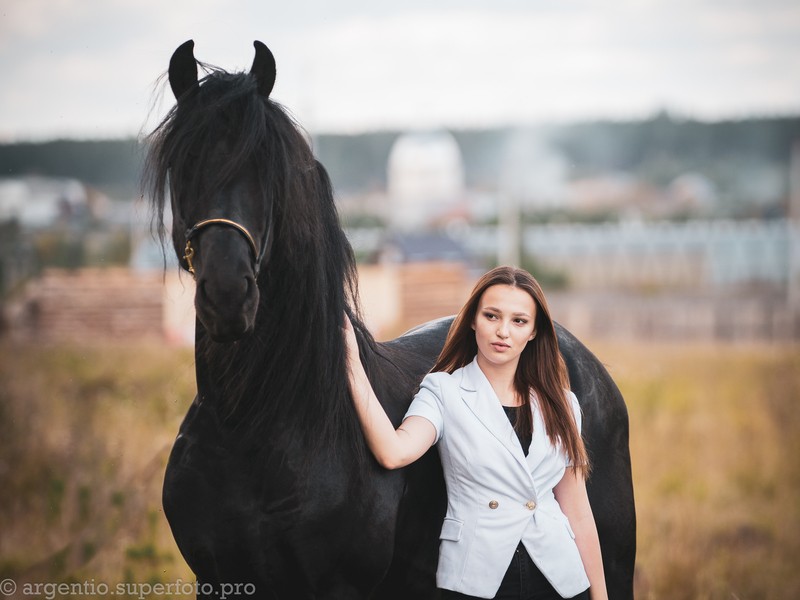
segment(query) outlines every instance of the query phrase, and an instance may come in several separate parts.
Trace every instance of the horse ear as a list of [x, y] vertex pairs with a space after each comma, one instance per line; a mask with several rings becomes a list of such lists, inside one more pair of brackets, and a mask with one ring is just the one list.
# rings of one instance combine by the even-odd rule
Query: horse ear
[[274, 85], [276, 77], [276, 63], [273, 55], [266, 45], [258, 40], [254, 41], [255, 53], [255, 57], [250, 72], [257, 80], [259, 93], [265, 97], [269, 97]]
[[170, 84], [174, 95], [177, 101], [185, 93], [198, 83], [197, 64], [193, 54], [193, 50], [194, 44], [193, 40], [188, 40], [177, 48], [171, 57], [168, 72]]

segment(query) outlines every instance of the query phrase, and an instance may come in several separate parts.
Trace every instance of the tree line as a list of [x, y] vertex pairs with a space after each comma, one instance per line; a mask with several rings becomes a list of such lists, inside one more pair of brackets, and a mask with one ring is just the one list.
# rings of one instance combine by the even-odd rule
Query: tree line
[[[706, 174], [726, 195], [753, 194], [752, 185], [744, 181], [755, 173], [769, 176], [773, 182], [765, 194], [785, 194], [788, 189], [788, 169], [793, 145], [800, 143], [800, 116], [780, 116], [718, 121], [704, 121], [675, 117], [662, 111], [648, 119], [624, 121], [589, 121], [563, 125], [473, 130], [451, 130], [461, 149], [467, 185], [488, 188], [496, 186], [503, 165], [505, 146], [511, 134], [523, 133], [535, 137], [544, 148], [560, 155], [568, 166], [570, 177], [583, 177], [611, 171], [625, 172], [656, 185], [664, 185], [679, 174], [691, 171]], [[134, 138], [112, 140], [63, 140], [0, 144], [0, 177], [16, 177], [33, 175], [76, 178], [119, 199], [128, 199], [138, 195], [140, 174], [144, 155], [144, 143]], [[311, 136], [316, 154], [327, 169], [338, 193], [354, 193], [385, 188], [387, 162], [393, 144], [403, 131], [381, 131], [358, 134], [320, 134]]]

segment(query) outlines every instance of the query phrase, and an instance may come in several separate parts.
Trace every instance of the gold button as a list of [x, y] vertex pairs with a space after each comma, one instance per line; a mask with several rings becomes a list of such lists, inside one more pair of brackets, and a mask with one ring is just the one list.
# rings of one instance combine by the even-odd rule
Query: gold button
[[526, 506], [526, 508], [530, 510], [534, 510], [536, 507], [536, 503], [532, 501], [528, 501], [525, 506]]
[[496, 500], [491, 500], [488, 505], [490, 509], [494, 509], [498, 508], [499, 504]]

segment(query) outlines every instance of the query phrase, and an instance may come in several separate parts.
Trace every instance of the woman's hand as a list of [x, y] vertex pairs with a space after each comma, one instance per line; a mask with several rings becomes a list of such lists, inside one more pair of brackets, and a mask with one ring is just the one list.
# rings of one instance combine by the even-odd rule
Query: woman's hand
[[346, 345], [349, 382], [353, 401], [368, 445], [379, 464], [388, 469], [400, 468], [419, 458], [435, 441], [436, 431], [432, 423], [426, 419], [416, 416], [411, 416], [396, 430], [376, 396], [361, 362], [356, 335], [349, 317], [344, 314], [343, 333]]

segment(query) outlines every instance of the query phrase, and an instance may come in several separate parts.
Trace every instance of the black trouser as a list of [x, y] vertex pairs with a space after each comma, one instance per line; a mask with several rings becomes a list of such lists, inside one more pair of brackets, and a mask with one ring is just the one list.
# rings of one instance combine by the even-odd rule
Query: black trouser
[[[493, 600], [564, 600], [556, 591], [534, 563], [521, 542], [517, 548], [500, 586]], [[478, 600], [478, 598], [449, 590], [441, 590], [441, 600]], [[575, 600], [589, 600], [589, 591], [587, 590], [573, 597]]]

